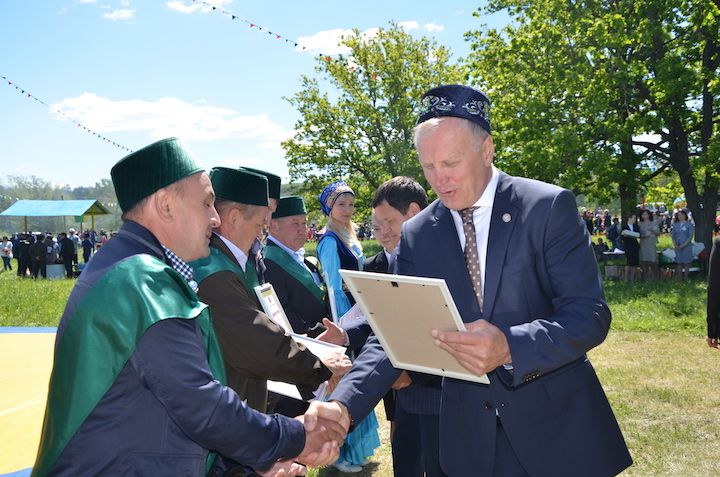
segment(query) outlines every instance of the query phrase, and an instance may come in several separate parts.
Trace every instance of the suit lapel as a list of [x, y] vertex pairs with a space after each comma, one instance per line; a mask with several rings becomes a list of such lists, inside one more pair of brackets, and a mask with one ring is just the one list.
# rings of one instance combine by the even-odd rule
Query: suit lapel
[[379, 264], [378, 265], [379, 271], [380, 269], [382, 273], [388, 273], [389, 269], [389, 266], [387, 257], [385, 253], [384, 248], [380, 253], [378, 258]]
[[517, 206], [513, 204], [515, 197], [513, 189], [510, 183], [510, 177], [506, 174], [501, 172], [498, 180], [498, 184], [493, 206], [488, 237], [484, 291], [484, 308], [483, 313], [486, 318], [491, 317], [498, 291], [499, 284], [510, 238], [515, 225], [520, 218], [519, 210]]

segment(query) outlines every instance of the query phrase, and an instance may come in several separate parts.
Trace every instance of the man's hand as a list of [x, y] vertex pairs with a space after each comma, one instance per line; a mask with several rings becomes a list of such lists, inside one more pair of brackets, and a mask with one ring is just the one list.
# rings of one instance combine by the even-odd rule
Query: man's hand
[[348, 372], [352, 366], [352, 362], [350, 361], [349, 357], [342, 353], [338, 352], [327, 356], [321, 359], [324, 365], [332, 372], [334, 376], [341, 376]]
[[709, 347], [717, 349], [720, 349], [720, 338], [709, 338], [708, 336], [707, 341], [707, 343]]
[[510, 364], [512, 360], [507, 339], [503, 332], [497, 327], [485, 320], [481, 319], [467, 325], [467, 332], [453, 332], [434, 329], [432, 335], [436, 345], [447, 351], [464, 367], [476, 375], [483, 375], [504, 364]]
[[402, 372], [392, 386], [392, 390], [399, 390], [409, 386], [412, 382], [412, 380], [406, 371], [402, 371]]
[[304, 465], [291, 461], [278, 461], [269, 469], [263, 472], [256, 471], [259, 476], [266, 477], [288, 477], [305, 476], [307, 471], [306, 467]]
[[345, 331], [333, 322], [327, 318], [323, 318], [323, 324], [327, 329], [317, 337], [318, 340], [334, 344], [340, 346], [346, 346], [347, 340], [347, 336]]
[[306, 435], [306, 442], [303, 451], [295, 460], [304, 464], [315, 467], [332, 463], [338, 458], [339, 449], [343, 442], [349, 428], [350, 420], [347, 410], [336, 402], [329, 403], [313, 401], [305, 414], [296, 418], [304, 424]]

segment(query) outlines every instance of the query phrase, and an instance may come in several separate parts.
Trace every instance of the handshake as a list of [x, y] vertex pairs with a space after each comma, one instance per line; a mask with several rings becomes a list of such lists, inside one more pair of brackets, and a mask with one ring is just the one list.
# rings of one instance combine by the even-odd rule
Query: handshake
[[302, 451], [298, 456], [291, 460], [277, 462], [269, 469], [263, 472], [257, 472], [264, 477], [290, 477], [306, 475], [306, 466], [316, 467], [330, 464], [338, 458], [339, 450], [343, 443], [350, 425], [350, 415], [344, 406], [336, 402], [325, 402], [313, 401], [304, 415], [295, 418], [304, 424], [305, 432], [305, 445]]

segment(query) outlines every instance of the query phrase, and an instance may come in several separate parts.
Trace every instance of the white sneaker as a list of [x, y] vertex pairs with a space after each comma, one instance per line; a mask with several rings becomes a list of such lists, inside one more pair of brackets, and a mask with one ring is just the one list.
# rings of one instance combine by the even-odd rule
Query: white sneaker
[[353, 465], [346, 461], [342, 460], [339, 460], [332, 464], [333, 468], [334, 467], [338, 470], [344, 473], [356, 473], [362, 471], [362, 467], [358, 465]]

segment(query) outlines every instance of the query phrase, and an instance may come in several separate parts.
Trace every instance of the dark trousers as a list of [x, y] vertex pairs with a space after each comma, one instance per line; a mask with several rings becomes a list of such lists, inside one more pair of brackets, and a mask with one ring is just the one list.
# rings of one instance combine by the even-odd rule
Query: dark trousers
[[498, 420], [495, 448], [494, 466], [492, 476], [495, 477], [529, 477], [529, 475], [518, 460], [517, 456], [510, 443], [504, 430]]
[[32, 270], [32, 274], [33, 278], [37, 278], [39, 273], [43, 277], [41, 278], [46, 278], [46, 262], [37, 260], [33, 261]]
[[72, 278], [73, 276], [73, 265], [72, 258], [66, 258], [68, 259], [63, 259], [63, 262], [67, 278]]
[[83, 254], [84, 263], [88, 263], [89, 260], [91, 255], [91, 251], [84, 251]]
[[28, 260], [26, 259], [22, 259], [18, 258], [17, 271], [17, 275], [21, 277], [25, 277], [27, 275], [28, 267]]
[[447, 477], [440, 467], [439, 458], [439, 415], [425, 415], [409, 413], [404, 409], [400, 403], [396, 402], [394, 420], [394, 431], [392, 439], [393, 468], [395, 477]]
[[7, 256], [2, 256], [3, 262], [4, 270], [12, 270], [11, 262], [11, 258]]

